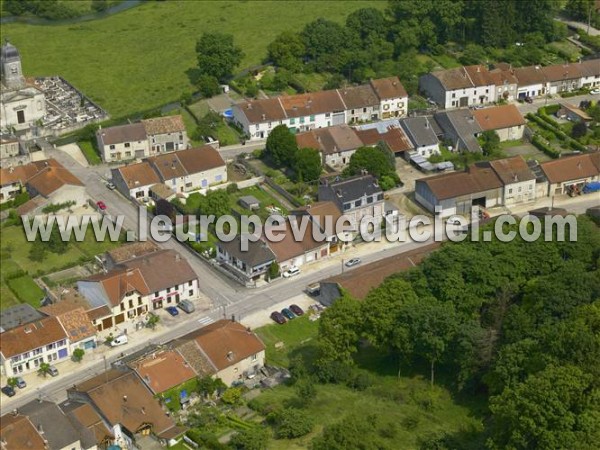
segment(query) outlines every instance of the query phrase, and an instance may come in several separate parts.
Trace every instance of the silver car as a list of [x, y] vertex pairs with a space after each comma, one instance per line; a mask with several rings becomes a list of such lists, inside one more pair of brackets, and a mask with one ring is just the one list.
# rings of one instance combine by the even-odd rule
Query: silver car
[[180, 309], [189, 314], [195, 311], [195, 307], [193, 303], [191, 301], [187, 300], [182, 300], [178, 305]]
[[353, 258], [349, 260], [345, 263], [346, 268], [347, 267], [352, 267], [361, 263], [361, 262], [360, 258]]

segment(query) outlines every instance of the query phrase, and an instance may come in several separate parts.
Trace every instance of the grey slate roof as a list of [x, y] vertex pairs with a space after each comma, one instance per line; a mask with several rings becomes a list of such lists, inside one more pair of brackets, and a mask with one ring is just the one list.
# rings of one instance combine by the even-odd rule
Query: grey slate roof
[[415, 146], [420, 147], [422, 146], [437, 145], [438, 141], [436, 134], [427, 117], [413, 117], [404, 119], [401, 121], [403, 128]]
[[369, 196], [374, 194], [381, 193], [382, 190], [372, 175], [360, 175], [348, 179], [322, 185], [319, 186], [318, 196], [320, 201], [334, 201], [340, 203], [344, 203], [360, 199], [365, 195]]
[[50, 448], [62, 449], [80, 440], [81, 435], [64, 413], [56, 404], [45, 400], [41, 401], [34, 400], [19, 408], [19, 412], [24, 415], [28, 416], [33, 425], [39, 430], [43, 430], [43, 436], [48, 442]]
[[481, 133], [482, 129], [474, 118], [471, 110], [467, 108], [452, 110], [437, 113], [434, 117], [435, 119], [446, 133], [451, 132], [459, 136], [464, 147], [471, 152], [480, 152], [481, 150], [480, 146], [475, 136], [476, 133]]
[[260, 240], [255, 242], [249, 241], [248, 244], [248, 251], [241, 251], [241, 240], [240, 236], [236, 236], [236, 238], [230, 242], [219, 241], [218, 246], [222, 249], [226, 251], [232, 256], [243, 262], [247, 265], [253, 267], [266, 263], [270, 261], [275, 261], [276, 257], [272, 250], [268, 247], [266, 243]]
[[28, 304], [19, 304], [0, 312], [0, 326], [3, 331], [7, 331], [18, 326], [41, 319], [44, 315]]

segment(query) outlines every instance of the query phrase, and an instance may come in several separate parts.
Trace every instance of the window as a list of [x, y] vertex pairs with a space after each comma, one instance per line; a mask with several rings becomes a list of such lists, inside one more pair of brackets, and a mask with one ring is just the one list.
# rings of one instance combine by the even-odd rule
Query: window
[[257, 359], [257, 354], [254, 354], [252, 357], [252, 361], [256, 361]]
[[33, 351], [33, 355], [37, 355], [43, 352], [43, 350], [40, 346], [40, 348], [38, 348]]
[[387, 104], [386, 103], [383, 107], [384, 110], [389, 110], [389, 105]]
[[154, 294], [154, 297], [158, 297], [159, 296], [159, 292], [157, 290]]
[[353, 108], [351, 111], [351, 114], [355, 114], [355, 110]]
[[115, 145], [110, 145], [109, 148], [110, 150], [114, 150], [115, 149]]
[[295, 123], [295, 118], [290, 118], [290, 125], [296, 124]]
[[124, 303], [121, 303], [120, 306], [120, 311], [124, 311], [125, 310], [125, 306]]
[[129, 301], [129, 307], [130, 309], [133, 308], [133, 301], [131, 298]]
[[189, 290], [188, 295], [189, 296], [193, 296], [193, 290]]
[[303, 117], [300, 118], [300, 123], [304, 123], [305, 122], [305, 118]]
[[366, 113], [367, 112], [367, 108], [363, 108], [363, 113]]
[[512, 188], [510, 188], [509, 187], [508, 192], [509, 195], [512, 194]]
[[166, 292], [167, 290], [167, 294], [170, 293], [171, 289], [170, 287], [168, 288], [167, 288]]
[[360, 200], [356, 200], [355, 203], [355, 207], [360, 207], [362, 203], [363, 202], [359, 199]]
[[193, 281], [189, 281], [188, 283], [188, 287], [189, 285], [190, 287], [193, 285]]
[[522, 187], [519, 187], [518, 190], [519, 193], [521, 193], [522, 189]]
[[326, 113], [325, 116], [327, 118], [328, 118], [332, 115], [330, 113]]
[[25, 112], [22, 110], [18, 111], [17, 112], [17, 119], [19, 124], [25, 123]]
[[312, 115], [310, 117], [310, 122], [315, 122], [315, 117], [316, 116]]
[[368, 196], [370, 197], [367, 197], [367, 204], [369, 204], [373, 203], [374, 199], [372, 196]]
[[345, 203], [343, 207], [345, 209], [343, 210], [348, 210], [350, 209], [350, 205], [349, 203]]
[[452, 93], [452, 97], [453, 99], [456, 98], [456, 93]]
[[142, 305], [142, 297], [140, 296], [138, 296], [138, 305]]
[[272, 122], [268, 122], [268, 128], [271, 128], [272, 126]]
[[130, 146], [131, 146], [129, 142], [126, 142], [124, 145], [125, 148], [130, 148]]
[[259, 125], [257, 125], [259, 124], [255, 125], [255, 129], [258, 130], [259, 130]]

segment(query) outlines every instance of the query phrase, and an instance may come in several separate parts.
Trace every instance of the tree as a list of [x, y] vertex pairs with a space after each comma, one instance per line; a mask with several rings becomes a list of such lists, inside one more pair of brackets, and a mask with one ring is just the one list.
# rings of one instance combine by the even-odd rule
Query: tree
[[232, 35], [215, 32], [212, 33], [204, 32], [197, 42], [196, 48], [199, 70], [201, 74], [210, 75], [222, 82], [226, 81], [232, 74], [233, 70], [241, 61], [244, 55], [241, 49], [235, 45]]
[[272, 280], [280, 276], [280, 269], [279, 265], [277, 261], [273, 261], [269, 267], [267, 275], [269, 280]]
[[367, 38], [372, 37], [383, 37], [386, 33], [387, 24], [383, 13], [379, 9], [373, 8], [361, 8], [349, 14], [346, 20], [346, 27], [358, 35], [363, 41]]
[[487, 54], [485, 50], [482, 46], [475, 44], [467, 44], [459, 59], [461, 64], [468, 65], [473, 65], [485, 63], [488, 58]]
[[319, 18], [305, 26], [301, 34], [309, 57], [315, 68], [318, 72], [331, 71], [340, 71], [344, 65], [346, 58], [353, 54], [357, 46], [357, 38], [348, 29], [337, 23], [323, 18]]
[[303, 148], [296, 151], [294, 155], [293, 167], [297, 181], [314, 181], [319, 179], [322, 171], [322, 167], [321, 156], [318, 150], [311, 148]]
[[311, 450], [390, 450], [398, 448], [398, 442], [394, 440], [396, 430], [393, 422], [383, 423], [380, 417], [376, 415], [367, 415], [356, 413], [347, 416], [334, 424], [325, 426], [321, 435], [312, 440]]
[[513, 388], [506, 388], [501, 395], [490, 398], [490, 409], [493, 415], [493, 422], [491, 444], [491, 448], [519, 448], [523, 449], [546, 448], [594, 448], [600, 440], [600, 429], [598, 425], [600, 418], [600, 393], [596, 381], [592, 376], [573, 366], [549, 366], [544, 370], [528, 377], [526, 381], [517, 385]]
[[490, 156], [496, 155], [500, 149], [500, 139], [497, 133], [493, 130], [487, 130], [482, 133], [480, 138], [480, 142], [482, 147], [482, 149], [485, 155]]
[[272, 130], [267, 139], [265, 149], [267, 154], [276, 166], [280, 166], [293, 163], [294, 154], [295, 155], [298, 149], [297, 143], [295, 137], [292, 132], [288, 129], [286, 125], [278, 125]]
[[38, 374], [39, 375], [45, 377], [50, 373], [50, 364], [46, 362], [42, 362], [39, 367], [37, 372]]
[[204, 98], [210, 98], [221, 93], [221, 88], [218, 80], [215, 76], [207, 74], [203, 74], [198, 77], [196, 84], [197, 88]]
[[91, 5], [91, 9], [92, 9], [97, 12], [101, 12], [106, 10], [109, 6], [108, 4], [108, 0], [92, 0]]
[[150, 329], [155, 330], [156, 327], [160, 321], [160, 316], [151, 313], [147, 321], [147, 327], [152, 328]]
[[300, 34], [290, 31], [285, 31], [279, 35], [267, 46], [268, 55], [268, 59], [272, 61], [275, 66], [286, 69], [293, 72], [297, 72], [301, 70], [302, 66], [302, 58], [306, 52], [306, 48], [303, 40]]
[[309, 403], [315, 398], [317, 394], [314, 382], [311, 378], [305, 378], [298, 380], [295, 384], [295, 390], [298, 397], [305, 404]]
[[208, 191], [205, 196], [201, 196], [199, 204], [199, 210], [201, 214], [208, 216], [213, 215], [217, 218], [231, 213], [230, 202], [231, 195], [225, 190], [219, 189]]
[[359, 147], [351, 157], [348, 167], [345, 169], [345, 173], [349, 175], [358, 175], [364, 170], [378, 178], [387, 175], [395, 174], [395, 167], [392, 166], [387, 156], [379, 149], [375, 147]]
[[225, 391], [227, 387], [223, 381], [219, 378], [214, 378], [210, 376], [205, 376], [198, 379], [198, 391], [202, 396], [206, 397], [210, 397], [216, 392]]
[[75, 362], [80, 362], [82, 361], [85, 354], [85, 350], [80, 348], [78, 348], [74, 350], [72, 354], [72, 357]]
[[16, 387], [18, 382], [16, 377], [9, 377], [7, 380], [7, 385], [13, 388], [15, 388]]
[[234, 405], [239, 403], [241, 399], [242, 395], [242, 392], [240, 388], [236, 387], [232, 387], [230, 388], [229, 388], [222, 394], [221, 399], [224, 403], [231, 405]]
[[63, 254], [66, 252], [69, 242], [69, 241], [63, 239], [60, 233], [59, 226], [53, 226], [47, 244], [47, 249], [53, 253], [59, 254]]
[[29, 251], [28, 257], [31, 261], [38, 262], [42, 262], [46, 258], [47, 246], [37, 238], [32, 244]]
[[587, 131], [587, 125], [582, 121], [577, 121], [573, 126], [572, 128], [571, 135], [574, 139], [577, 139], [582, 137], [586, 135]]
[[567, 0], [565, 7], [565, 12], [571, 17], [575, 19], [587, 21], [590, 14], [595, 14], [594, 7], [594, 0]]
[[275, 425], [275, 437], [279, 439], [294, 439], [305, 435], [311, 432], [314, 426], [314, 421], [308, 412], [293, 408], [288, 408], [276, 413], [272, 419]]
[[232, 437], [230, 443], [233, 448], [237, 450], [266, 450], [268, 446], [269, 438], [267, 430], [261, 427], [253, 427], [248, 429], [237, 432]]

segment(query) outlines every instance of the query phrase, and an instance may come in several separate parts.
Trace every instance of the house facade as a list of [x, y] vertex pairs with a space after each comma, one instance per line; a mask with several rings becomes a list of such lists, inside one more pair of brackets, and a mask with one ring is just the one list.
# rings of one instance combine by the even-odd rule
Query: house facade
[[140, 123], [129, 123], [131, 124], [122, 125], [106, 128], [99, 128], [96, 133], [96, 141], [101, 156], [104, 162], [108, 162], [121, 161], [144, 158], [150, 155], [150, 149], [148, 140], [144, 126]]
[[348, 165], [351, 157], [357, 149], [363, 145], [355, 130], [347, 125], [343, 124], [330, 127], [317, 129], [297, 134], [296, 139], [299, 148], [313, 148], [319, 151], [322, 157], [323, 164], [333, 168], [342, 169]]
[[217, 252], [216, 257], [219, 262], [245, 281], [254, 281], [265, 275], [272, 263], [276, 261], [276, 256], [265, 242], [261, 240], [257, 241], [254, 239], [248, 241], [248, 251], [242, 250], [241, 238], [237, 235], [234, 240], [227, 242], [219, 241], [217, 244]]
[[522, 156], [516, 156], [514, 157], [491, 161], [489, 163], [502, 182], [503, 186], [503, 198], [502, 203], [507, 206], [534, 201], [536, 198], [536, 177]]
[[380, 114], [379, 118], [383, 120], [394, 118], [402, 117], [406, 116], [408, 109], [408, 94], [397, 76], [388, 78], [371, 80], [369, 84], [375, 92], [380, 102], [379, 110]]
[[189, 146], [189, 142], [184, 122], [181, 115], [170, 116], [146, 119], [141, 121], [144, 128], [148, 143], [150, 155], [153, 156], [158, 154], [187, 149]]
[[600, 181], [600, 152], [591, 153], [566, 157], [542, 163], [540, 166], [548, 182], [548, 190], [547, 194], [551, 197], [558, 195], [569, 194], [573, 195], [579, 193], [585, 184], [591, 182]]
[[440, 153], [438, 138], [428, 117], [413, 117], [403, 119], [401, 122], [403, 129], [411, 141], [414, 149], [420, 156], [427, 158]]
[[150, 190], [152, 186], [162, 182], [158, 175], [149, 163], [144, 161], [139, 163], [128, 165], [113, 169], [111, 169], [112, 181], [116, 187], [124, 196], [139, 199], [150, 197]]
[[508, 105], [494, 106], [486, 108], [474, 110], [473, 115], [475, 119], [483, 131], [495, 131], [501, 141], [514, 140], [518, 140], [522, 139], [526, 123], [520, 112], [513, 103]]
[[68, 336], [60, 322], [56, 317], [49, 317], [14, 328], [1, 334], [0, 345], [0, 365], [3, 375], [10, 377], [37, 371], [42, 363], [56, 364], [68, 359], [71, 354]]

